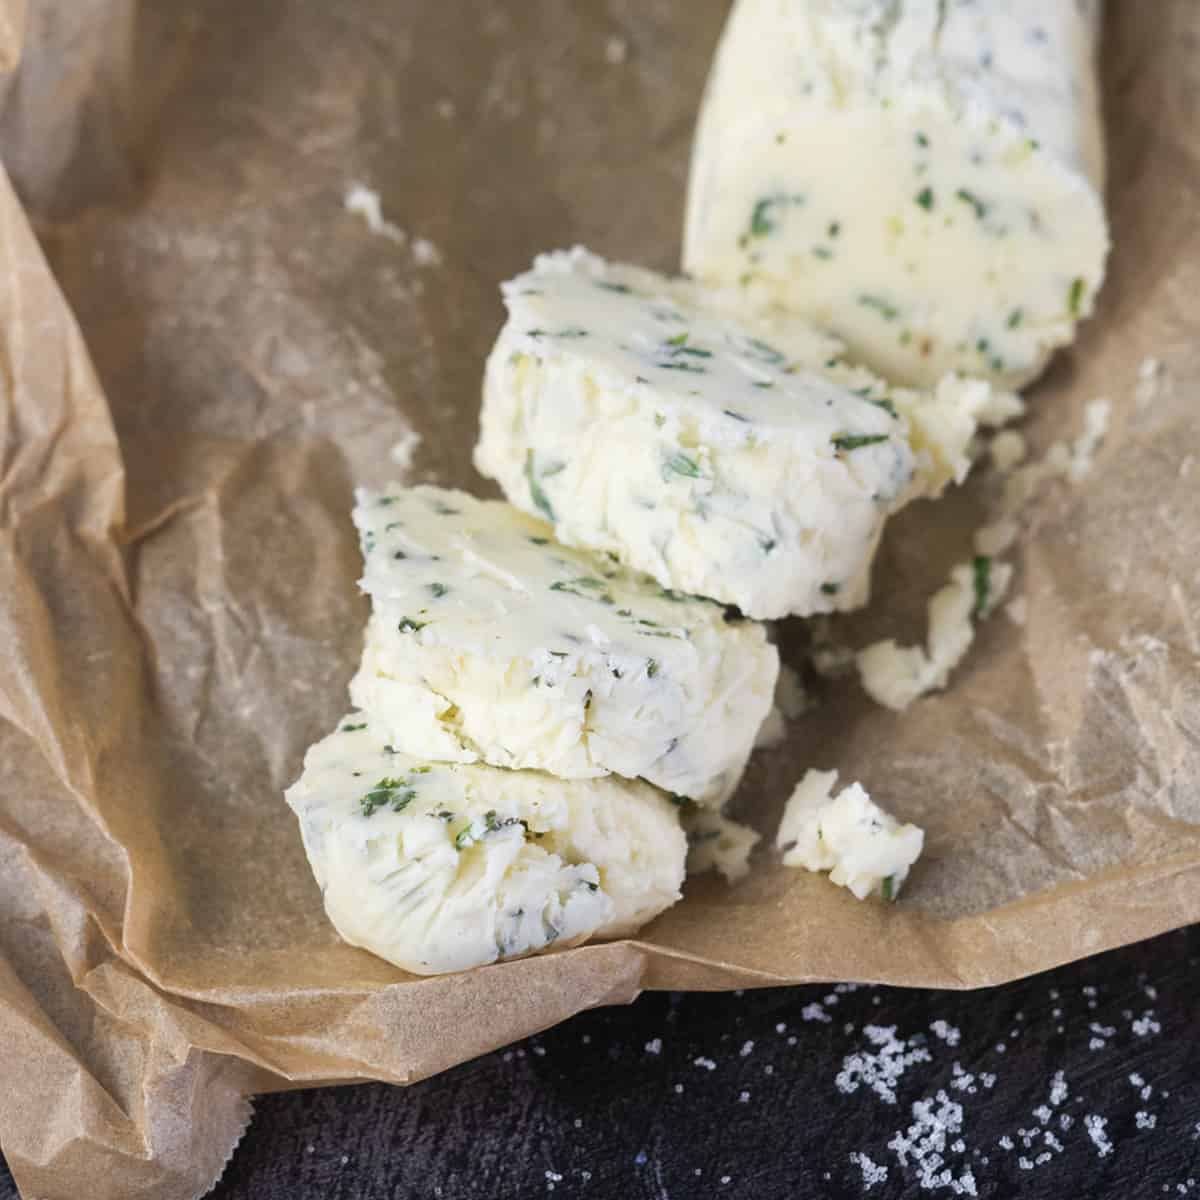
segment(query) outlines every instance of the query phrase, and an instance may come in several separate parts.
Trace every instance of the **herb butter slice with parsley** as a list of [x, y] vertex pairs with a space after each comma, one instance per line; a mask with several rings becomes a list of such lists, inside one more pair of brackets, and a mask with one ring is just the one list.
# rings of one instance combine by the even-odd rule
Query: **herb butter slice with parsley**
[[[481, 501], [461, 492], [424, 486], [359, 494], [355, 514], [365, 560], [362, 585], [373, 601], [363, 662], [351, 685], [352, 702], [375, 716], [397, 749], [431, 758], [546, 771], [572, 780], [613, 774], [646, 779], [670, 793], [717, 806], [734, 790], [769, 710], [778, 672], [778, 656], [761, 626], [708, 601], [671, 592], [602, 555], [595, 557], [553, 542], [551, 528], [500, 501]], [[540, 477], [551, 482], [556, 474], [542, 462]]]
[[1072, 340], [1078, 320], [1090, 314], [1104, 273], [1109, 238], [1102, 199], [1104, 163], [1096, 61], [1100, 0], [904, 0], [737, 0], [715, 57], [697, 129], [687, 201], [684, 266], [701, 281], [741, 288], [747, 305], [779, 307], [832, 328], [859, 358], [892, 380], [928, 386], [952, 369], [1018, 386], [1040, 373], [1053, 349]]
[[679, 899], [687, 847], [675, 804], [647, 784], [613, 778], [565, 782], [537, 772], [513, 772], [483, 765], [437, 763], [409, 756], [390, 746], [380, 725], [367, 714], [353, 713], [307, 753], [302, 774], [285, 796], [298, 817], [304, 845], [330, 920], [345, 941], [368, 950], [406, 970], [423, 975], [455, 971], [599, 937], [628, 936]]
[[[608, 263], [579, 248], [540, 256], [530, 272], [503, 286], [509, 318], [487, 363], [476, 466], [498, 481], [512, 504], [551, 523], [560, 541], [609, 554], [676, 592], [707, 596], [760, 620], [853, 608], [866, 602], [870, 561], [887, 516], [917, 495], [933, 495], [966, 463], [965, 444], [976, 425], [971, 413], [988, 396], [987, 384], [948, 379], [937, 402], [962, 412], [962, 422], [922, 424], [936, 398], [912, 392], [893, 392], [867, 372], [848, 368], [836, 357], [815, 364], [794, 342], [774, 344], [728, 315], [727, 299], [638, 268]], [[802, 341], [810, 348], [828, 344], [816, 337]]]

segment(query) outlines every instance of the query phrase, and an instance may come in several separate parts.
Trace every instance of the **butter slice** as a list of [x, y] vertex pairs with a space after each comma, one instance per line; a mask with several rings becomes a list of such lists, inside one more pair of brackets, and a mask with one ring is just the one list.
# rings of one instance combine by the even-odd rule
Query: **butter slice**
[[967, 445], [988, 385], [950, 378], [932, 395], [896, 392], [865, 371], [853, 371], [835, 357], [816, 363], [812, 356], [829, 351], [829, 339], [813, 332], [774, 345], [728, 315], [727, 297], [633, 267], [607, 263], [579, 248], [538, 257], [533, 270], [503, 286], [509, 318], [487, 363], [476, 466], [499, 483], [512, 504], [551, 523], [559, 541], [610, 555], [675, 591], [711, 597], [760, 620], [858, 607], [867, 599], [870, 562], [887, 516], [918, 495], [931, 495], [965, 470]]
[[550, 528], [499, 501], [480, 501], [465, 493], [426, 486], [360, 494], [354, 515], [364, 551], [363, 587], [373, 602], [363, 662], [351, 685], [352, 702], [375, 716], [391, 744], [407, 753], [434, 759], [547, 771], [568, 780], [610, 775], [645, 778], [667, 792], [717, 806], [735, 789], [772, 702], [779, 657], [759, 624], [737, 619], [713, 602], [668, 592], [648, 578], [552, 541]]
[[352, 713], [306, 754], [303, 773], [285, 795], [299, 820], [304, 845], [330, 920], [343, 938], [413, 973], [425, 975], [459, 970], [597, 938], [629, 935], [679, 899], [687, 847], [676, 806], [649, 785], [614, 778], [564, 782], [536, 772], [513, 772], [487, 766], [432, 762], [406, 755], [389, 746], [382, 728], [367, 714]]
[[718, 48], [699, 119], [690, 173], [683, 262], [701, 282], [740, 288], [745, 306], [779, 309], [827, 326], [846, 340], [853, 355], [893, 381], [928, 387], [952, 370], [1018, 387], [1040, 373], [1053, 349], [1070, 342], [1102, 283], [1109, 242], [1103, 203], [1104, 160], [1096, 59], [1100, 14], [1099, 0], [1011, 0], [971, 3], [904, 0], [737, 0]]

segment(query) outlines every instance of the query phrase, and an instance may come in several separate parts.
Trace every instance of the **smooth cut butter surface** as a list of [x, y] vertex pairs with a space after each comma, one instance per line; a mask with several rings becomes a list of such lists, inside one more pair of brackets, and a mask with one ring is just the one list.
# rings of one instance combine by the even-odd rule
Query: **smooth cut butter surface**
[[302, 775], [285, 795], [299, 820], [304, 845], [331, 921], [343, 939], [418, 975], [455, 971], [597, 937], [629, 935], [679, 899], [687, 847], [676, 806], [649, 785], [614, 778], [565, 782], [540, 773], [422, 760], [397, 751], [371, 716], [355, 712], [307, 752]]
[[1100, 4], [1084, 0], [737, 0], [718, 48], [699, 119], [690, 174], [683, 259], [685, 268], [703, 282], [740, 288], [748, 306], [776, 307], [827, 326], [847, 341], [853, 354], [891, 380], [929, 387], [951, 369], [1018, 386], [1040, 373], [1053, 349], [1072, 340], [1078, 320], [1090, 314], [1104, 273], [1108, 236], [1102, 198], [1104, 165], [1096, 61]]
[[578, 249], [539, 256], [533, 270], [503, 286], [509, 318], [487, 363], [476, 466], [499, 482], [510, 502], [552, 524], [559, 541], [610, 554], [675, 591], [707, 596], [761, 619], [857, 607], [866, 601], [871, 558], [887, 516], [915, 496], [933, 494], [962, 470], [976, 410], [988, 399], [987, 384], [948, 379], [935, 397], [892, 390], [867, 372], [850, 370], [836, 358], [813, 363], [811, 354], [828, 352], [829, 340], [815, 333], [775, 346], [725, 314], [726, 295], [715, 308], [698, 288], [635, 268], [608, 263]]
[[500, 501], [480, 501], [462, 492], [426, 487], [360, 493], [354, 515], [366, 563], [362, 583], [373, 604], [362, 666], [350, 685], [353, 704], [371, 712], [397, 748], [423, 757], [545, 771], [572, 780], [613, 774], [644, 778], [668, 792], [718, 806], [735, 789], [772, 701], [778, 670], [778, 655], [760, 625], [728, 614], [719, 604], [666, 591], [654, 581], [623, 569], [606, 556], [595, 557], [553, 542], [551, 528]]

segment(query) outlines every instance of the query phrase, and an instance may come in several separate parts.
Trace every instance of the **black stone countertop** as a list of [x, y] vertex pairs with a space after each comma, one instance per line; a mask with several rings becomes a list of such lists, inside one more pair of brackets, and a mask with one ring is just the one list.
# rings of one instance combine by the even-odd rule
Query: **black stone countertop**
[[[961, 994], [841, 985], [726, 994], [647, 994], [631, 1007], [597, 1011], [405, 1090], [377, 1085], [289, 1093], [260, 1099], [250, 1128], [213, 1195], [214, 1200], [401, 1200], [411, 1197], [481, 1200], [539, 1196], [674, 1200], [693, 1197], [768, 1200], [960, 1196], [1119, 1200], [1200, 1195], [1200, 926], [997, 989]], [[0, 1170], [0, 1200], [17, 1195], [6, 1172]]]

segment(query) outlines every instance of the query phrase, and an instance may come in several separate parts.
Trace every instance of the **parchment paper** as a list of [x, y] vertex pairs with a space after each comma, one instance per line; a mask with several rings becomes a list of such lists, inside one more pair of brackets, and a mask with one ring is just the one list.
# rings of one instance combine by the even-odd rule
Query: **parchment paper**
[[[10, 66], [0, 127], [4, 161], [38, 224], [41, 251], [9, 183], [0, 183], [0, 1072], [0, 1145], [26, 1197], [192, 1198], [210, 1187], [246, 1122], [252, 1091], [361, 1078], [409, 1083], [596, 1005], [630, 1001], [643, 988], [728, 988], [827, 978], [960, 988], [996, 983], [1195, 920], [1200, 914], [1200, 441], [1194, 396], [1200, 376], [1200, 11], [1192, 0], [1111, 4], [1105, 64], [1115, 251], [1099, 314], [1034, 394], [1028, 429], [1037, 446], [1077, 432], [1087, 400], [1111, 399], [1114, 427], [1088, 480], [1044, 494], [1016, 557], [1028, 624], [993, 618], [948, 691], [899, 717], [869, 704], [852, 682], [827, 687], [822, 708], [790, 726], [787, 746], [757, 755], [738, 805], [767, 834], [805, 766], [836, 767], [929, 833], [926, 852], [897, 907], [867, 904], [762, 852], [744, 885], [694, 879], [683, 902], [630, 943], [596, 945], [450, 977], [415, 980], [335, 938], [281, 795], [307, 747], [341, 715], [365, 617], [349, 514], [352, 486], [399, 476], [483, 489], [469, 464], [483, 358], [502, 318], [496, 287], [542, 249], [574, 243], [665, 269], [676, 265], [687, 151], [703, 80], [726, 7], [720, 0], [513, 0], [494, 4], [206, 0], [33, 0], [0, 2], [0, 66]], [[941, 506], [918, 505], [895, 524], [876, 570], [895, 604], [838, 626], [846, 641], [921, 634], [924, 604], [988, 511], [987, 473]], [[352, 182], [372, 186], [407, 242], [372, 234], [342, 203]], [[1138, 364], [1151, 355], [1167, 365], [1157, 399], [1136, 400]], [[405, 473], [387, 451], [413, 429], [422, 439]], [[784, 657], [798, 662], [806, 631], [783, 625]]]

